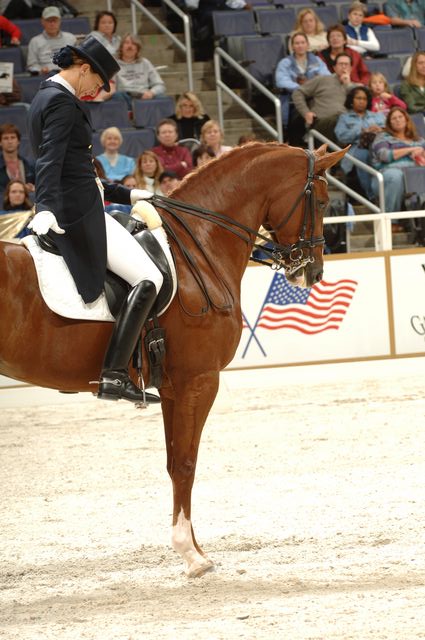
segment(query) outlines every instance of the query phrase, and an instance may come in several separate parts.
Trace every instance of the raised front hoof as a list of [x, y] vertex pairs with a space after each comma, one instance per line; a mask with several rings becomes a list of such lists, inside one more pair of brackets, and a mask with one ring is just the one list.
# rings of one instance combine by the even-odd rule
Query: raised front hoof
[[198, 578], [204, 575], [205, 573], [214, 571], [215, 569], [213, 562], [206, 557], [202, 562], [193, 562], [188, 568], [185, 572], [188, 578]]

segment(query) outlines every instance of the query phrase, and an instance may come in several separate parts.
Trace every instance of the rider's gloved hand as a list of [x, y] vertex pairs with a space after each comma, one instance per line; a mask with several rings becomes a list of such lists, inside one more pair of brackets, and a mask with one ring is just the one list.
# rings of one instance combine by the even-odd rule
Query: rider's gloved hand
[[147, 190], [139, 189], [132, 189], [130, 194], [131, 204], [134, 205], [137, 201], [142, 200], [148, 200], [153, 197], [154, 194]]
[[42, 211], [37, 213], [28, 225], [28, 228], [33, 230], [37, 235], [45, 235], [50, 229], [58, 234], [64, 234], [65, 230], [61, 228], [58, 224], [55, 216], [52, 212], [48, 211]]
[[158, 228], [162, 226], [162, 221], [157, 211], [152, 204], [146, 201], [138, 201], [133, 207], [131, 211], [131, 216], [135, 217], [144, 222], [147, 226], [149, 230], [153, 230]]

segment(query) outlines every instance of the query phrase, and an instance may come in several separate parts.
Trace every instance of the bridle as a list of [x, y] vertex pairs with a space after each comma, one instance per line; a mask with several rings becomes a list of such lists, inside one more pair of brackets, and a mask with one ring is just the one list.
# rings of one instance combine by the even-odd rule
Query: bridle
[[[229, 231], [247, 243], [267, 254], [271, 262], [257, 258], [250, 257], [254, 261], [269, 266], [276, 271], [284, 267], [286, 275], [291, 275], [308, 264], [314, 262], [313, 249], [325, 242], [324, 236], [314, 236], [314, 231], [316, 219], [315, 196], [315, 180], [321, 180], [327, 183], [325, 178], [314, 173], [315, 157], [312, 151], [304, 150], [308, 159], [307, 178], [305, 185], [290, 210], [276, 227], [272, 229], [266, 229], [272, 236], [276, 237], [276, 233], [289, 221], [302, 199], [304, 199], [304, 214], [298, 240], [292, 244], [282, 244], [223, 214], [166, 197], [154, 194], [151, 200], [152, 204], [165, 210], [180, 222], [203, 253], [203, 248], [186, 223], [178, 214], [176, 210], [184, 212], [209, 221]], [[165, 230], [177, 241], [182, 250], [182, 245], [168, 223], [163, 220]], [[267, 246], [253, 242], [252, 237], [262, 240]], [[309, 238], [305, 237], [309, 220], [311, 232]], [[305, 249], [310, 250], [305, 254]]]

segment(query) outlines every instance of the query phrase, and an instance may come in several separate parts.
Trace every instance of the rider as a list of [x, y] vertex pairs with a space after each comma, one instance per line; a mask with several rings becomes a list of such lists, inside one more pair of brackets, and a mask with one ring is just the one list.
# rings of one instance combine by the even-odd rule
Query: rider
[[[130, 284], [131, 289], [116, 320], [101, 372], [98, 393], [99, 398], [117, 400], [121, 398], [136, 402], [148, 401], [158, 402], [159, 398], [152, 394], [146, 394], [133, 383], [128, 374], [128, 365], [142, 328], [150, 313], [163, 282], [162, 274], [135, 239], [117, 222], [104, 212], [103, 189], [107, 200], [127, 205], [152, 196], [151, 192], [135, 189], [130, 190], [120, 185], [101, 183], [96, 176], [92, 160], [92, 129], [89, 112], [81, 96], [94, 96], [100, 88], [110, 92], [109, 81], [119, 69], [117, 62], [104, 46], [92, 36], [88, 36], [80, 45], [63, 47], [53, 57], [53, 63], [62, 70], [43, 82], [30, 107], [29, 118], [31, 144], [36, 158], [36, 214], [31, 223], [32, 230], [39, 235], [48, 234], [55, 242], [71, 273], [77, 288], [85, 303], [94, 302], [102, 292], [107, 268]], [[161, 223], [158, 214], [150, 207], [154, 220], [146, 221], [152, 229]]]

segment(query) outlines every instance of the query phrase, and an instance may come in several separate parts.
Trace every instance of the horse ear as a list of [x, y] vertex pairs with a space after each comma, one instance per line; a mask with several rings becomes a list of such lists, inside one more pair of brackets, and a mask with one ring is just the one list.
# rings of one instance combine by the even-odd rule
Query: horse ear
[[349, 145], [342, 150], [328, 153], [326, 153], [326, 145], [323, 145], [315, 151], [316, 161], [315, 166], [317, 171], [320, 171], [328, 169], [336, 164], [343, 158], [350, 148], [351, 145]]

